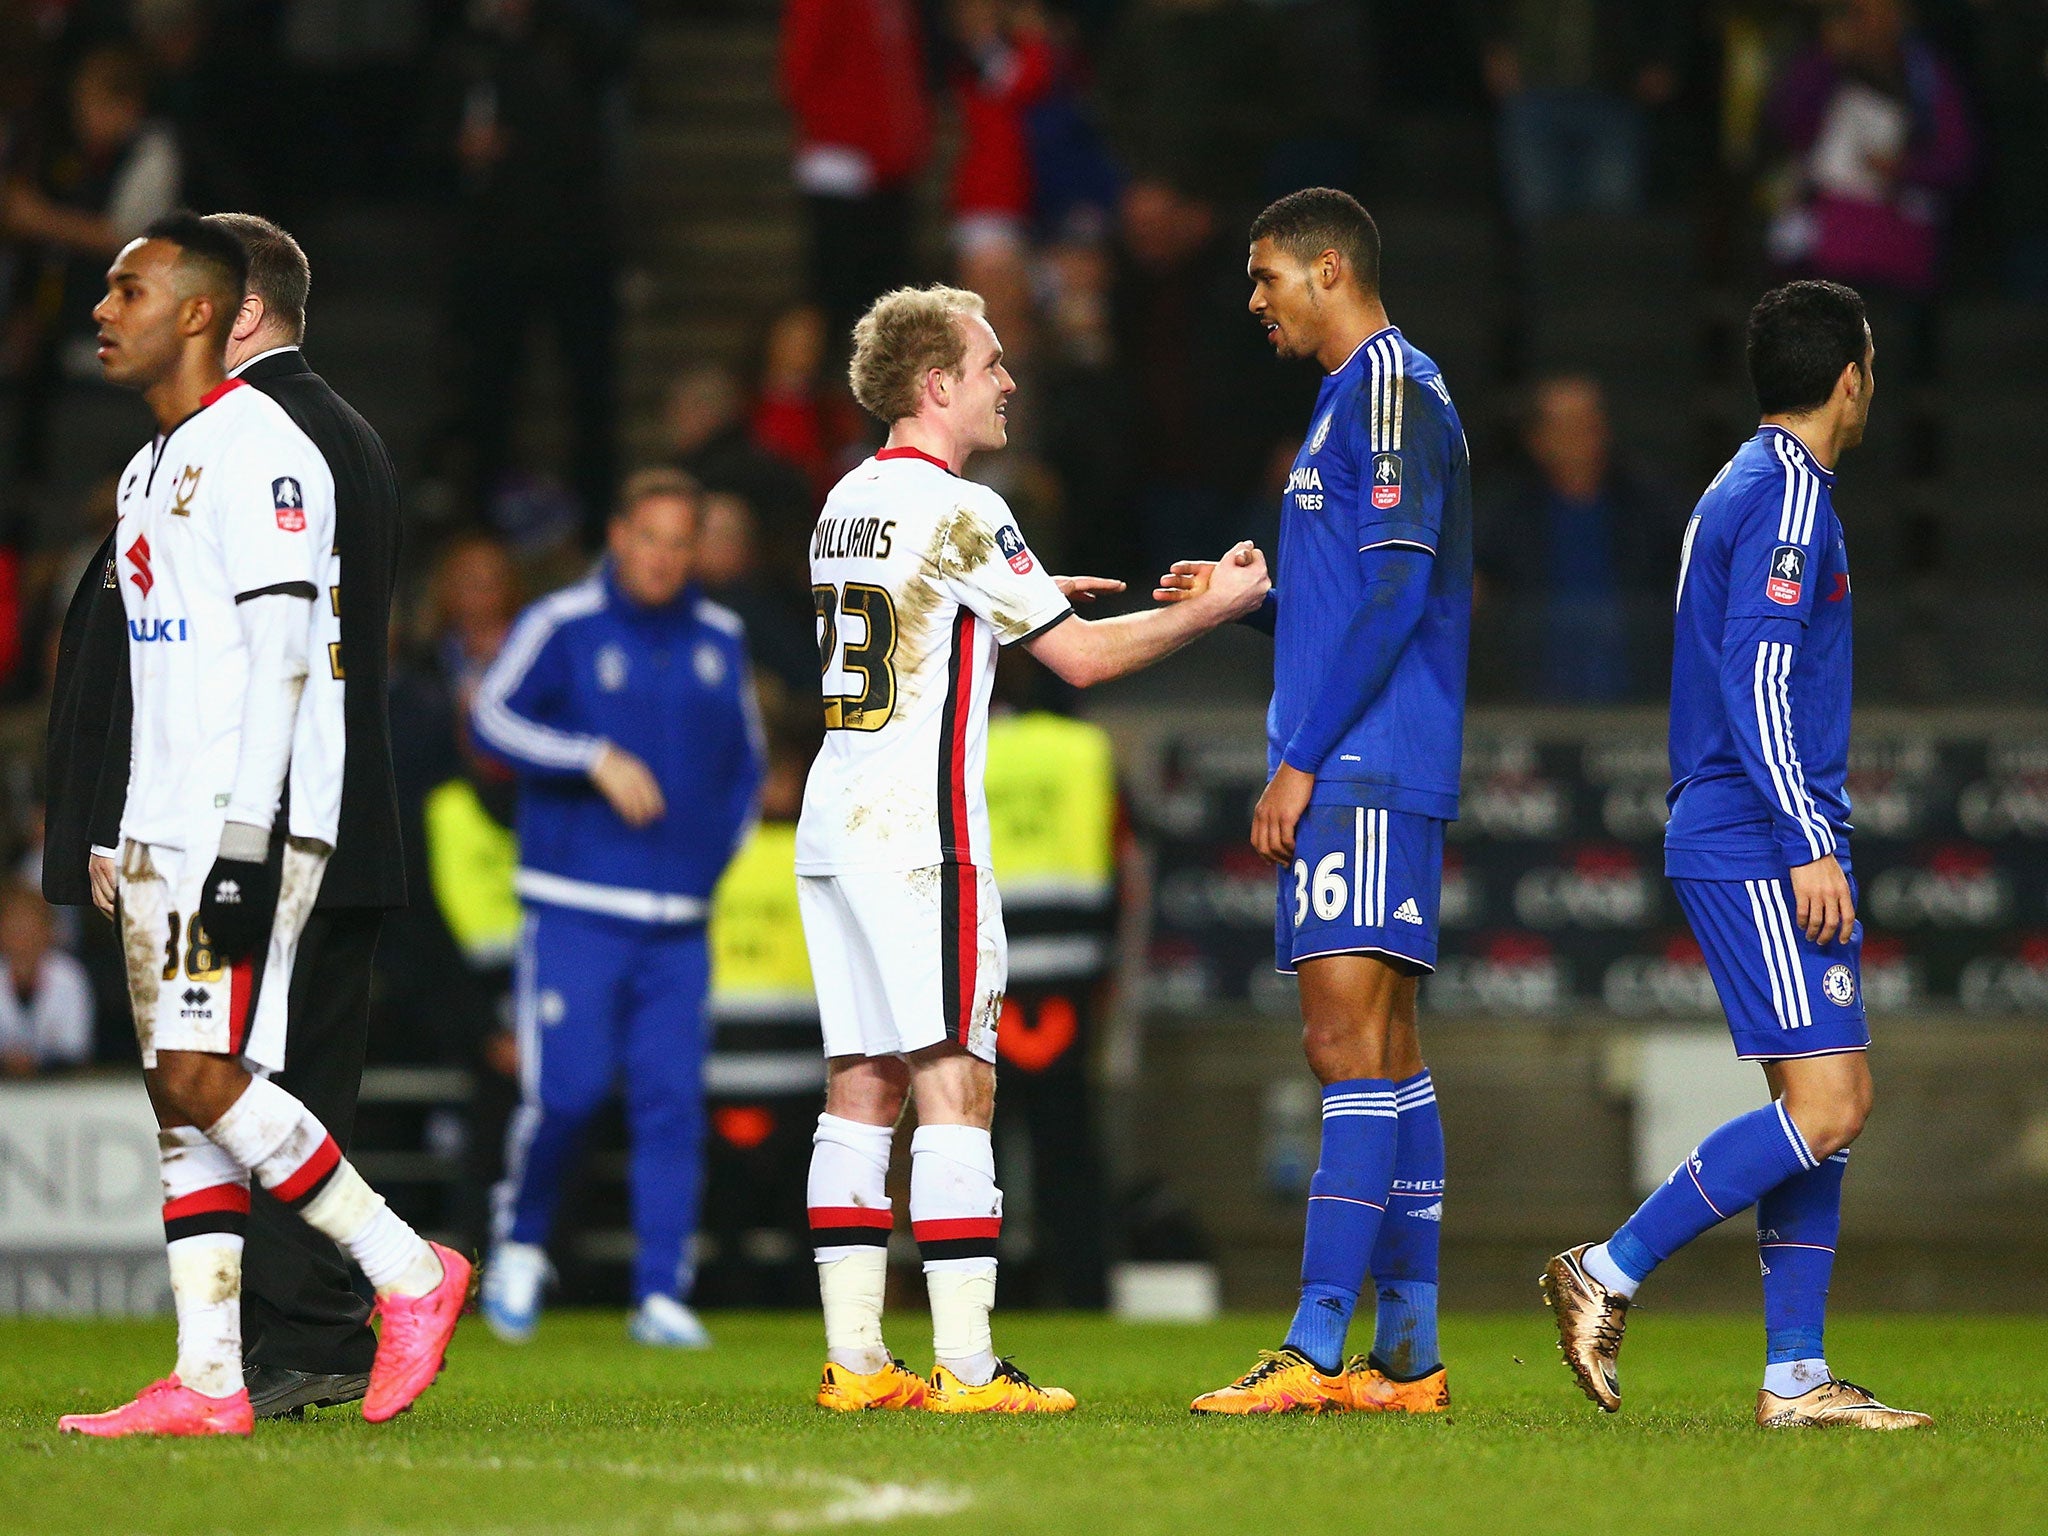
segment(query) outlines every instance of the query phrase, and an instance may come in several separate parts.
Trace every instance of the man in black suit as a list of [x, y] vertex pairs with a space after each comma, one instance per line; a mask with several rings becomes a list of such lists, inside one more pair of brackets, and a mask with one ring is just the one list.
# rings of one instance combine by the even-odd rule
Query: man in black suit
[[[346, 747], [338, 840], [301, 943], [288, 1002], [288, 1067], [277, 1079], [348, 1149], [367, 1043], [372, 962], [383, 913], [406, 903], [404, 867], [387, 719], [387, 636], [400, 539], [400, 494], [395, 469], [377, 433], [306, 364], [301, 352], [311, 271], [300, 246], [278, 226], [249, 214], [220, 214], [208, 220], [229, 229], [250, 252], [249, 286], [227, 347], [229, 373], [273, 398], [318, 448], [333, 474], [344, 589], [339, 594]], [[49, 736], [45, 896], [57, 904], [93, 904], [112, 915], [115, 850], [127, 784], [132, 709], [124, 619], [110, 536], [71, 600], [61, 635]], [[242, 1272], [245, 1381], [258, 1418], [361, 1399], [375, 1349], [367, 1302], [355, 1292], [338, 1248], [267, 1194], [254, 1189]]]

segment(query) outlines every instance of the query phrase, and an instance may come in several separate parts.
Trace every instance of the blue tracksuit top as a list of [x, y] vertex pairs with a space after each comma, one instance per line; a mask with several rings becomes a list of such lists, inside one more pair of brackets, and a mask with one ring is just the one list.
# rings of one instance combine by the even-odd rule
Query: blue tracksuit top
[[[711, 892], [747, 828], [764, 771], [764, 748], [740, 618], [690, 587], [658, 609], [640, 606], [620, 591], [607, 560], [584, 580], [538, 601], [521, 615], [478, 691], [471, 718], [478, 741], [515, 768], [520, 780], [518, 888], [523, 900], [650, 922], [702, 922]], [[664, 815], [643, 829], [628, 827], [587, 776], [606, 742], [640, 757], [653, 772], [667, 805]]]

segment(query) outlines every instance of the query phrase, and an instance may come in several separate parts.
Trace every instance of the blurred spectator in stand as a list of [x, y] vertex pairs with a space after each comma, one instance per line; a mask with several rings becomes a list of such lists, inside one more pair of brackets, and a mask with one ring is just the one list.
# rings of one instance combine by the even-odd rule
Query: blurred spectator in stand
[[[1268, 446], [1308, 409], [1309, 375], [1280, 372], [1266, 354], [1266, 343], [1246, 313], [1245, 242], [1240, 229], [1224, 229], [1211, 202], [1163, 181], [1144, 179], [1126, 188], [1121, 213], [1125, 257], [1110, 307], [1119, 331], [1116, 354], [1133, 413], [1125, 449], [1131, 462], [1144, 565], [1170, 566], [1174, 549], [1225, 547], [1236, 538], [1239, 509], [1263, 467]], [[1105, 571], [1131, 580], [1135, 572]]]
[[786, 0], [781, 29], [780, 84], [796, 126], [795, 183], [803, 198], [809, 231], [810, 296], [823, 307], [834, 354], [850, 347], [852, 325], [879, 294], [913, 279], [911, 186], [929, 151], [931, 110], [916, 0]]
[[1041, 454], [1063, 487], [1065, 498], [1065, 555], [1069, 568], [1123, 574], [1137, 572], [1143, 563], [1131, 501], [1135, 481], [1129, 465], [1130, 426], [1135, 411], [1117, 367], [1111, 301], [1117, 264], [1106, 243], [1075, 237], [1050, 248], [1041, 264], [1044, 336], [1029, 402]]
[[1048, 243], [1080, 242], [1099, 244], [1112, 236], [1123, 176], [1109, 149], [1090, 99], [1091, 80], [1088, 59], [1074, 39], [1071, 20], [1056, 14], [1046, 18], [1047, 37], [1054, 54], [1050, 85], [1024, 114], [1037, 238]]
[[1631, 214], [1643, 204], [1649, 110], [1670, 101], [1678, 86], [1677, 65], [1684, 39], [1685, 8], [1675, 0], [1477, 0], [1486, 83], [1499, 104], [1500, 161], [1508, 210], [1518, 224], [1579, 213]]
[[92, 987], [80, 962], [56, 947], [51, 911], [35, 888], [13, 879], [0, 892], [0, 1076], [23, 1079], [51, 1069], [85, 1064], [92, 1056], [94, 1011]]
[[488, 1230], [488, 1190], [499, 1175], [504, 1127], [516, 1098], [517, 1055], [511, 1026], [509, 972], [490, 951], [492, 842], [488, 822], [509, 823], [509, 776], [469, 750], [466, 720], [477, 686], [504, 643], [525, 595], [508, 547], [487, 535], [457, 535], [438, 553], [424, 599], [420, 645], [392, 671], [391, 732], [409, 889], [422, 895], [387, 918], [378, 949], [384, 1034], [371, 1053], [378, 1060], [438, 1061], [470, 1070], [475, 1085], [467, 1109], [436, 1130], [434, 1141], [463, 1160], [464, 1183], [445, 1219], [452, 1229], [480, 1244]]
[[536, 320], [547, 322], [566, 377], [570, 423], [567, 481], [579, 501], [586, 543], [600, 543], [614, 480], [616, 261], [605, 104], [610, 79], [631, 39], [628, 28], [610, 11], [565, 0], [476, 0], [466, 29], [448, 51], [438, 122], [458, 176], [452, 324], [463, 354], [463, 411], [476, 505], [487, 502], [512, 465], [512, 437], [519, 413], [530, 332]]
[[1860, 289], [1870, 306], [1873, 332], [1884, 338], [1890, 365], [1908, 384], [1928, 383], [1935, 369], [1933, 300], [1940, 286], [1951, 199], [1969, 179], [1974, 139], [1954, 69], [1928, 42], [1911, 31], [1903, 0], [1833, 0], [1824, 11], [1818, 44], [1792, 59], [1774, 88], [1770, 116], [1779, 139], [1793, 158], [1787, 200], [1768, 233], [1770, 255], [1787, 274], [1832, 278]]
[[[30, 127], [10, 165], [0, 196], [0, 234], [27, 247], [7, 332], [22, 384], [14, 459], [18, 474], [33, 480], [52, 478], [61, 497], [84, 481], [119, 465], [148, 430], [130, 398], [104, 384], [95, 354], [94, 306], [105, 293], [105, 268], [124, 243], [180, 201], [184, 162], [171, 127], [148, 116], [148, 78], [143, 58], [131, 48], [112, 46], [88, 50], [73, 69], [58, 110]], [[59, 392], [66, 397], [62, 420], [57, 420]]]
[[1683, 527], [1683, 516], [1667, 497], [1616, 458], [1603, 391], [1592, 378], [1565, 374], [1536, 383], [1523, 433], [1524, 462], [1485, 505], [1475, 533], [1476, 561], [1490, 615], [1481, 628], [1497, 639], [1517, 696], [1559, 702], [1611, 702], [1653, 696], [1669, 667], [1668, 611]]
[[761, 559], [767, 579], [776, 584], [795, 583], [808, 592], [808, 542], [820, 502], [810, 481], [795, 464], [760, 445], [748, 426], [744, 389], [733, 370], [713, 363], [687, 369], [670, 389], [666, 412], [669, 458], [708, 491], [730, 491], [742, 496], [757, 517]]
[[1994, 130], [1993, 157], [2004, 234], [2007, 282], [2014, 293], [2038, 301], [2048, 301], [2048, 154], [2042, 151], [2048, 143], [2048, 4], [2041, 0], [1987, 0], [1980, 50], [1981, 70]]
[[762, 579], [753, 513], [743, 497], [730, 491], [705, 494], [695, 562], [695, 579], [707, 596], [737, 613], [745, 623], [749, 652], [757, 669], [757, 683], [775, 696], [764, 701], [771, 715], [783, 700], [814, 704], [819, 685], [819, 658], [815, 638], [815, 611], [804, 588], [793, 585], [772, 585]]
[[751, 413], [751, 438], [761, 449], [801, 469], [810, 480], [815, 498], [821, 503], [834, 478], [832, 429], [821, 385], [827, 342], [823, 312], [813, 305], [800, 305], [782, 312], [771, 323], [766, 338], [760, 388]]
[[989, 321], [1010, 349], [1026, 327], [1029, 305], [1028, 240], [1035, 201], [1026, 115], [1052, 88], [1056, 61], [1039, 8], [1029, 0], [950, 0], [947, 11], [950, 70], [959, 114], [961, 141], [949, 192], [953, 240], [961, 284], [985, 298]]

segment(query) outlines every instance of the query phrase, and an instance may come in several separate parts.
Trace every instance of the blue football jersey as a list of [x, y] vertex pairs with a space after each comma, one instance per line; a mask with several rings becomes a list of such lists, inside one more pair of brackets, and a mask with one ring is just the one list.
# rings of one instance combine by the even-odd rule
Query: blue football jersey
[[1324, 760], [1317, 773], [1316, 801], [1367, 805], [1449, 820], [1457, 816], [1473, 578], [1470, 460], [1460, 420], [1436, 364], [1390, 326], [1369, 338], [1321, 386], [1309, 436], [1296, 456], [1282, 506], [1278, 552], [1274, 690], [1268, 715], [1269, 771], [1274, 769], [1332, 668], [1347, 665], [1337, 646], [1365, 595], [1360, 552], [1387, 545], [1417, 549], [1433, 555], [1424, 611], [1385, 685]]
[[1742, 447], [1701, 496], [1685, 535], [1679, 575], [1670, 718], [1671, 814], [1666, 833], [1666, 873], [1681, 878], [1737, 880], [1773, 877], [1832, 853], [1847, 863], [1850, 809], [1846, 790], [1852, 679], [1850, 580], [1843, 530], [1832, 504], [1833, 477], [1790, 431], [1766, 425]]

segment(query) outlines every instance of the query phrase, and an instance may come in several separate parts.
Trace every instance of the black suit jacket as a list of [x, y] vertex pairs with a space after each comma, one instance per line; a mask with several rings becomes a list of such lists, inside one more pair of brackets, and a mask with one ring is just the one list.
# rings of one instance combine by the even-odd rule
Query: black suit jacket
[[[239, 376], [277, 402], [322, 453], [336, 484], [336, 536], [342, 559], [341, 633], [346, 751], [337, 843], [317, 902], [321, 908], [391, 908], [406, 904], [406, 881], [388, 724], [388, 633], [401, 536], [401, 500], [396, 471], [378, 434], [307, 365], [296, 347], [258, 360]], [[110, 535], [74, 593], [60, 636], [46, 756], [47, 803], [43, 887], [52, 903], [80, 905], [90, 902], [88, 863], [92, 846], [115, 847], [125, 798], [132, 712], [125, 617], [115, 564], [115, 535]]]

